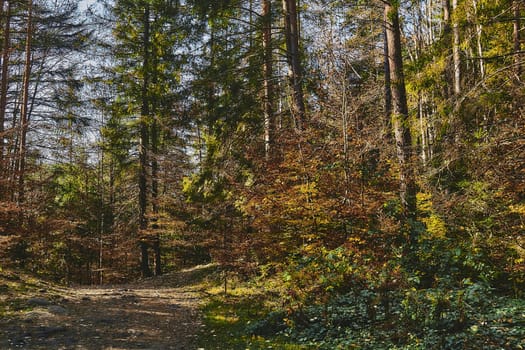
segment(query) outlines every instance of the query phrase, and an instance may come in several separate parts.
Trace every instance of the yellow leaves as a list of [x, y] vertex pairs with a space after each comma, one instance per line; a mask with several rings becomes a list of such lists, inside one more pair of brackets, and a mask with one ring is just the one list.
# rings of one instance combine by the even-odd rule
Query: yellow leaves
[[432, 195], [428, 193], [424, 193], [420, 192], [416, 195], [418, 210], [423, 213], [428, 213], [432, 211], [432, 203], [431, 198], [432, 200]]
[[525, 202], [524, 204], [520, 204], [512, 205], [509, 206], [510, 212], [513, 213], [525, 216]]
[[431, 214], [430, 217], [422, 219], [423, 223], [425, 224], [427, 228], [427, 232], [429, 236], [428, 238], [445, 238], [446, 234], [446, 225], [443, 219], [442, 219], [438, 216], [434, 214]]
[[243, 170], [242, 173], [244, 179], [244, 186], [246, 187], [250, 187], [254, 185], [255, 181], [255, 175], [253, 172], [245, 170]]
[[318, 247], [318, 244], [305, 244], [303, 247], [303, 252], [307, 253], [311, 253], [315, 251]]
[[443, 73], [446, 69], [447, 65], [447, 61], [446, 56], [438, 57], [433, 61], [426, 64], [413, 80], [409, 80], [407, 83], [407, 93], [416, 95], [418, 91], [423, 90], [427, 90], [430, 88], [434, 88], [443, 78]]
[[417, 196], [418, 209], [422, 215], [421, 216], [421, 220], [425, 225], [427, 229], [426, 234], [423, 238], [427, 239], [444, 238], [447, 232], [446, 225], [445, 221], [438, 215], [434, 211], [432, 201], [432, 195], [428, 193], [418, 193]]
[[305, 194], [311, 196], [317, 195], [318, 193], [317, 187], [315, 182], [308, 182], [298, 186], [299, 192], [303, 194]]
[[512, 244], [511, 247], [517, 254], [518, 256], [514, 259], [513, 263], [516, 264], [523, 264], [525, 261], [525, 249], [523, 246], [523, 241], [525, 241], [525, 239], [520, 239], [518, 238], [515, 243]]
[[239, 321], [239, 317], [236, 315], [224, 315], [216, 314], [218, 315], [210, 316], [208, 317], [219, 322], [233, 324]]
[[363, 245], [367, 243], [366, 241], [359, 237], [355, 236], [353, 237], [349, 237], [347, 240], [347, 242], [353, 245]]

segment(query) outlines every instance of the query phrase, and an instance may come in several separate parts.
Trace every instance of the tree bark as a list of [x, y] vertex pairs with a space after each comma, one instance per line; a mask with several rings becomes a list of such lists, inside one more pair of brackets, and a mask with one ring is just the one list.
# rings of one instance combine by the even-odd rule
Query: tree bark
[[[4, 19], [5, 17], [4, 30], [3, 32], [2, 55], [1, 80], [0, 85], [0, 177], [3, 179], [7, 179], [7, 163], [4, 157], [5, 149], [5, 121], [7, 105], [7, 94], [9, 78], [9, 70], [8, 72], [10, 53], [10, 32], [11, 10], [11, 1], [0, 1], [0, 10]], [[0, 182], [0, 199], [3, 198], [5, 182]], [[4, 12], [4, 7], [6, 8]]]
[[385, 17], [386, 41], [388, 49], [388, 59], [390, 75], [392, 99], [392, 121], [396, 146], [396, 150], [399, 166], [400, 187], [399, 191], [402, 208], [402, 216], [403, 224], [409, 228], [410, 242], [409, 246], [412, 250], [417, 242], [417, 238], [411, 225], [416, 218], [416, 188], [412, 158], [412, 139], [409, 124], [409, 118], [405, 82], [403, 69], [402, 52], [399, 20], [398, 13], [398, 6], [385, 1], [384, 13]]
[[270, 0], [262, 0], [263, 39], [264, 61], [263, 67], [264, 85], [264, 130], [265, 152], [266, 159], [268, 162], [271, 158], [271, 154], [273, 146], [275, 129], [275, 117], [273, 107], [274, 99], [273, 76], [273, 60], [272, 56], [273, 52], [272, 41], [272, 27], [271, 4]]
[[[390, 71], [389, 60], [389, 53], [387, 36], [386, 29], [386, 25], [383, 31], [384, 43], [384, 63], [385, 85], [384, 84], [385, 101], [384, 106], [385, 118], [387, 130], [391, 130], [392, 128], [391, 122], [392, 110], [392, 96]], [[387, 132], [386, 134], [390, 140], [391, 133]]]
[[483, 58], [483, 50], [482, 41], [483, 27], [479, 20], [478, 15], [478, 5], [477, 0], [473, 0], [472, 5], [474, 10], [476, 31], [476, 40], [477, 52], [479, 59], [478, 59], [480, 74], [482, 81], [485, 77], [485, 62]]
[[18, 204], [22, 205], [25, 200], [25, 169], [26, 171], [27, 138], [29, 110], [29, 90], [31, 71], [32, 48], [33, 14], [33, 0], [28, 0], [27, 17], [27, 28], [25, 48], [26, 53], [25, 55], [24, 72], [22, 88], [22, 97], [20, 113], [19, 148], [18, 187]]
[[148, 240], [144, 234], [148, 227], [147, 211], [148, 201], [148, 197], [147, 178], [149, 138], [148, 125], [148, 120], [150, 116], [149, 100], [148, 96], [149, 84], [149, 71], [150, 59], [149, 55], [150, 37], [150, 27], [149, 23], [150, 11], [147, 4], [144, 12], [143, 57], [143, 68], [142, 102], [140, 119], [139, 162], [139, 228], [141, 232], [140, 246], [141, 250], [141, 271], [143, 276], [151, 276], [151, 271], [149, 267]]
[[453, 22], [452, 28], [453, 36], [452, 49], [453, 47], [453, 59], [454, 81], [454, 93], [458, 96], [461, 92], [461, 71], [460, 48], [460, 35], [458, 19], [457, 10], [457, 0], [452, 0]]
[[521, 22], [520, 17], [521, 13], [520, 0], [513, 0], [513, 47], [515, 55], [514, 59], [516, 80], [519, 81], [521, 80], [521, 72], [522, 70], [520, 56], [518, 53], [521, 52], [521, 39], [520, 32]]
[[432, 18], [434, 5], [433, 0], [428, 0], [426, 6], [426, 11], [428, 31], [429, 31], [428, 36], [428, 44], [429, 46], [433, 44], [435, 40], [435, 37], [433, 23]]
[[[159, 167], [158, 162], [159, 129], [157, 120], [153, 120], [151, 128], [151, 151], [152, 155], [151, 166], [151, 182], [152, 210], [155, 220], [158, 220], [159, 209], [158, 204], [159, 187], [158, 171]], [[154, 224], [153, 230], [155, 234], [153, 244], [154, 257], [155, 275], [158, 276], [162, 274], [161, 255], [160, 234], [158, 225]]]
[[451, 15], [450, 10], [451, 12], [451, 7], [450, 0], [443, 0], [442, 2], [443, 18], [443, 22], [444, 34], [447, 35], [450, 33], [451, 29]]
[[[452, 46], [453, 44], [452, 27], [451, 4], [450, 0], [442, 0], [443, 25], [443, 29], [442, 36], [444, 43], [447, 43]], [[443, 93], [445, 98], [447, 99], [455, 94], [455, 72], [454, 53], [449, 58], [447, 54], [445, 73], [446, 81]]]
[[301, 130], [304, 126], [306, 114], [302, 84], [302, 69], [300, 57], [299, 42], [298, 14], [297, 11], [296, 0], [283, 0], [284, 23], [287, 54], [287, 58], [289, 69], [289, 78], [292, 91], [292, 112], [296, 125], [297, 129]]

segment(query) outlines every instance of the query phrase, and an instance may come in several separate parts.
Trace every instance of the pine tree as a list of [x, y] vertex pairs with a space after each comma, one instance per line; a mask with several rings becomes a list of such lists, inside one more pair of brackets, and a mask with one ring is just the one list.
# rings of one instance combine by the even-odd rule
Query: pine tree
[[[399, 6], [397, 3], [385, 2], [384, 12], [385, 14], [386, 38], [388, 50], [389, 76], [392, 98], [392, 123], [394, 130], [397, 155], [399, 165], [400, 179], [400, 198], [404, 225], [410, 226], [415, 224], [416, 214], [416, 195], [417, 191], [415, 182], [414, 165], [412, 157], [412, 143], [407, 100], [402, 56], [401, 35], [398, 12]], [[409, 228], [410, 238], [409, 246], [412, 251], [415, 247], [417, 240], [413, 227]]]
[[149, 258], [149, 250], [153, 247], [155, 257], [154, 262], [156, 275], [162, 272], [161, 263], [160, 236], [152, 231], [159, 214], [159, 181], [158, 177], [160, 166], [161, 148], [166, 139], [174, 131], [169, 129], [175, 125], [176, 117], [172, 115], [175, 107], [175, 94], [182, 89], [176, 86], [180, 79], [180, 68], [182, 60], [177, 53], [185, 37], [187, 28], [177, 21], [184, 22], [184, 14], [178, 11], [183, 7], [176, 1], [169, 4], [161, 1], [124, 1], [117, 1], [111, 9], [115, 22], [113, 36], [117, 43], [113, 50], [117, 61], [114, 71], [115, 79], [109, 83], [115, 86], [118, 92], [114, 111], [130, 121], [131, 134], [134, 135], [137, 158], [138, 211], [137, 215], [138, 233], [138, 241], [141, 253], [141, 270], [144, 277], [152, 274]]

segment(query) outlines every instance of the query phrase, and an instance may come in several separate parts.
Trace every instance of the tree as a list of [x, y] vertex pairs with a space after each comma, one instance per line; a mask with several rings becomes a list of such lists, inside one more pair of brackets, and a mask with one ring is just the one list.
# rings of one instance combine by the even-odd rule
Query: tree
[[515, 58], [515, 63], [516, 79], [520, 80], [521, 77], [522, 65], [520, 58], [521, 48], [522, 47], [521, 42], [521, 37], [520, 33], [521, 25], [521, 2], [518, 0], [511, 1], [513, 12], [513, 42]]
[[452, 15], [453, 40], [452, 44], [453, 52], [453, 61], [454, 83], [454, 93], [458, 96], [461, 92], [461, 69], [460, 46], [461, 42], [460, 42], [459, 19], [457, 0], [452, 0], [452, 9], [453, 17]]
[[306, 121], [306, 110], [303, 91], [303, 78], [299, 44], [300, 32], [299, 34], [298, 16], [296, 0], [283, 0], [284, 32], [286, 47], [286, 56], [289, 70], [288, 75], [292, 92], [292, 113], [297, 129], [302, 130]]
[[[7, 163], [4, 158], [5, 146], [5, 125], [6, 116], [9, 74], [9, 60], [11, 47], [10, 46], [11, 16], [11, 1], [0, 1], [0, 13], [4, 19], [3, 26], [2, 58], [1, 78], [0, 89], [0, 174], [4, 180], [7, 174], [6, 169]], [[6, 184], [3, 179], [0, 183], [0, 199], [3, 200], [4, 192], [4, 187]]]
[[264, 97], [263, 101], [264, 105], [264, 128], [265, 132], [264, 136], [265, 142], [265, 149], [266, 157], [269, 161], [273, 152], [273, 146], [275, 135], [274, 95], [273, 56], [272, 31], [272, 11], [271, 2], [268, 0], [262, 0], [262, 12], [261, 16], [263, 21], [263, 31], [262, 35], [263, 39], [263, 49], [264, 61], [263, 68], [264, 90]]
[[29, 107], [29, 91], [32, 62], [32, 50], [33, 28], [33, 4], [32, 0], [28, 0], [27, 17], [27, 27], [25, 49], [25, 59], [23, 80], [22, 87], [21, 107], [20, 112], [20, 124], [19, 129], [20, 133], [19, 138], [18, 171], [18, 204], [21, 205], [25, 202], [25, 189], [24, 184], [26, 173], [26, 162], [27, 144], [26, 144], [28, 125], [30, 120]]
[[413, 226], [416, 219], [416, 196], [417, 190], [415, 180], [412, 156], [412, 141], [410, 127], [404, 75], [401, 42], [401, 36], [398, 12], [399, 4], [395, 2], [387, 2], [384, 3], [385, 28], [386, 32], [386, 45], [388, 49], [389, 79], [391, 89], [392, 101], [392, 125], [394, 130], [396, 151], [399, 167], [400, 187], [399, 191], [402, 210], [402, 219], [409, 228], [410, 238], [409, 246], [412, 251], [417, 243], [417, 239]]
[[[27, 173], [28, 155], [34, 155], [38, 147], [31, 147], [31, 143], [43, 145], [45, 140], [36, 140], [34, 136], [47, 134], [41, 126], [53, 121], [48, 115], [56, 107], [52, 92], [61, 86], [66, 80], [61, 75], [73, 76], [65, 72], [74, 70], [75, 61], [70, 53], [80, 51], [84, 40], [87, 36], [81, 23], [75, 19], [76, 3], [69, 0], [54, 3], [26, 2], [4, 2], [6, 14], [3, 42], [2, 67], [2, 91], [0, 95], [0, 109], [2, 122], [2, 170], [5, 181], [9, 182], [8, 190], [4, 188], [4, 197], [16, 200], [20, 196], [24, 202]], [[55, 64], [58, 57], [63, 63]], [[32, 133], [38, 129], [41, 133]], [[31, 27], [27, 27], [30, 21]]]
[[[139, 119], [139, 143], [138, 147], [139, 157], [139, 224], [139, 229], [145, 231], [148, 226], [147, 212], [148, 208], [148, 190], [147, 186], [148, 170], [148, 155], [150, 147], [149, 140], [149, 124], [151, 120], [149, 95], [150, 83], [150, 10], [149, 4], [145, 4], [144, 7], [142, 47], [143, 47], [142, 77], [141, 108]], [[150, 276], [151, 272], [149, 267], [148, 254], [148, 243], [144, 236], [139, 243], [141, 251], [141, 268], [143, 276]]]
[[160, 204], [160, 188], [159, 174], [162, 169], [162, 149], [169, 145], [177, 128], [182, 122], [175, 114], [177, 96], [182, 90], [178, 84], [180, 80], [180, 67], [185, 58], [178, 50], [183, 41], [191, 39], [186, 36], [188, 28], [185, 23], [185, 15], [179, 2], [146, 1], [134, 2], [121, 0], [109, 7], [115, 21], [113, 36], [117, 43], [116, 47], [110, 47], [117, 59], [113, 72], [114, 78], [109, 84], [115, 86], [118, 92], [113, 102], [115, 107], [111, 113], [123, 114], [120, 118], [127, 119], [135, 142], [134, 150], [136, 155], [138, 196], [137, 197], [137, 236], [141, 257], [140, 268], [144, 276], [152, 275], [149, 252], [153, 247], [155, 274], [162, 273], [161, 261], [160, 232], [155, 228], [161, 209]]

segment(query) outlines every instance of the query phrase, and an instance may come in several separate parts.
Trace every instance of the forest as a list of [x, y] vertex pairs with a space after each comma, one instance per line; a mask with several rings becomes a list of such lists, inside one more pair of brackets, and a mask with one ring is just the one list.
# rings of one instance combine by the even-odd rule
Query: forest
[[521, 0], [99, 0], [0, 0], [0, 273], [19, 270], [62, 285], [97, 285], [123, 283], [205, 264], [214, 264], [223, 307], [257, 312], [243, 321], [239, 337], [283, 340], [282, 349], [525, 349], [525, 2]]

